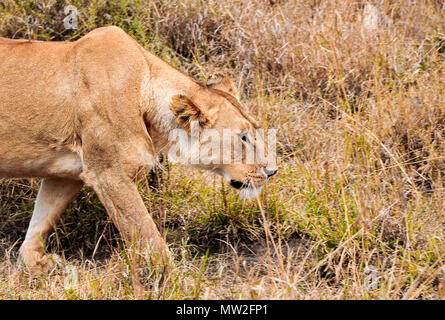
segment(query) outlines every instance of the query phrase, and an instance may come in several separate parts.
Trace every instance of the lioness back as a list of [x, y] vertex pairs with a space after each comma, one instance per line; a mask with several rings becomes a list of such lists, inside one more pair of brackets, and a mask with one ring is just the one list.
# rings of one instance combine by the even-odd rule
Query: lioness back
[[86, 121], [90, 118], [85, 109], [85, 101], [89, 101], [111, 92], [126, 93], [126, 98], [130, 99], [137, 94], [134, 84], [140, 82], [139, 73], [145, 62], [137, 43], [120, 29], [115, 27], [105, 27], [93, 31], [76, 42], [48, 42], [21, 40], [15, 40], [0, 38], [0, 177], [36, 177], [59, 176], [76, 177], [81, 171], [81, 162], [76, 148], [79, 138], [76, 133], [76, 126], [80, 120]]

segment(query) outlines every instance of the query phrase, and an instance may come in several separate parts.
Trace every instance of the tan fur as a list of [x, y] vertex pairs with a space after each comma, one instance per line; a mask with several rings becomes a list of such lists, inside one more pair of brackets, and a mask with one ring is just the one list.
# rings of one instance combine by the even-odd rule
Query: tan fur
[[227, 92], [238, 100], [240, 99], [240, 93], [238, 89], [231, 79], [229, 77], [225, 76], [221, 81], [208, 84], [208, 87], [221, 90]]
[[214, 123], [216, 119], [216, 108], [214, 108], [212, 112], [202, 110], [189, 98], [185, 97], [181, 95], [177, 95], [172, 98], [172, 102], [170, 108], [176, 117], [179, 124], [190, 134], [191, 133], [190, 122], [197, 121], [202, 128], [207, 128], [211, 127]]
[[[93, 31], [76, 42], [41, 42], [0, 38], [0, 177], [37, 177], [44, 178], [25, 242], [20, 249], [21, 260], [30, 266], [45, 262], [43, 245], [38, 239], [44, 239], [83, 183], [92, 186], [124, 238], [133, 243], [137, 242], [165, 258], [168, 254], [167, 248], [143, 202], [134, 183], [138, 173], [154, 166], [156, 153], [166, 150], [169, 130], [186, 125], [187, 116], [197, 119], [202, 125], [220, 130], [227, 128], [247, 129], [255, 127], [246, 111], [242, 111], [229, 101], [239, 95], [230, 81], [225, 80], [211, 89], [202, 85], [145, 50], [133, 39], [117, 27], [105, 27]], [[227, 165], [223, 167], [202, 167], [209, 170], [222, 171], [241, 182], [247, 179], [265, 180], [265, 176], [258, 175], [258, 166]], [[218, 94], [217, 89], [227, 92], [230, 97]]]

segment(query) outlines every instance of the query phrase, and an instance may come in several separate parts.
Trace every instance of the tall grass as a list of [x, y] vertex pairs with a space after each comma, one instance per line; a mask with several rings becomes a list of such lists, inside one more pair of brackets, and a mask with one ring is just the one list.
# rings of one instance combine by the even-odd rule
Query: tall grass
[[445, 7], [442, 1], [341, 1], [337, 0], [317, 1], [296, 0], [282, 1], [161, 1], [71, 1], [79, 10], [79, 30], [63, 30], [65, 1], [1, 1], [0, 5], [0, 35], [15, 38], [33, 38], [41, 40], [75, 40], [94, 28], [110, 24], [120, 26], [147, 48], [197, 79], [206, 81], [222, 72], [231, 75], [242, 90], [244, 101], [265, 127], [277, 128], [280, 170], [257, 201], [241, 202], [237, 193], [218, 178], [206, 173], [173, 166], [163, 173], [157, 190], [141, 183], [140, 190], [146, 204], [176, 255], [176, 263], [169, 275], [162, 277], [128, 257], [132, 255], [121, 247], [117, 233], [95, 195], [88, 189], [83, 190], [50, 238], [47, 250], [61, 254], [60, 267], [35, 279], [17, 271], [13, 263], [29, 219], [39, 181], [5, 180], [1, 183], [1, 226], [0, 298], [123, 299], [146, 298], [158, 299], [209, 298], [295, 299], [306, 298], [341, 299], [436, 299], [445, 297], [444, 143], [445, 55]]

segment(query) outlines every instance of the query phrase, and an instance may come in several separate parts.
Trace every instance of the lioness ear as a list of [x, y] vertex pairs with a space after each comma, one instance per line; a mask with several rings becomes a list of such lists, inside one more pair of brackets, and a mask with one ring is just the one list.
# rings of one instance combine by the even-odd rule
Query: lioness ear
[[224, 76], [224, 77], [220, 82], [214, 83], [209, 84], [208, 86], [212, 88], [221, 90], [226, 92], [230, 94], [239, 100], [240, 98], [240, 93], [237, 87], [233, 81], [232, 79], [227, 76]]
[[172, 103], [170, 104], [170, 108], [176, 117], [179, 124], [190, 134], [191, 132], [191, 123], [195, 121], [199, 123], [200, 128], [206, 128], [211, 127], [214, 123], [216, 119], [216, 112], [207, 112], [202, 108], [198, 106], [190, 99], [182, 95], [175, 95], [172, 99]]

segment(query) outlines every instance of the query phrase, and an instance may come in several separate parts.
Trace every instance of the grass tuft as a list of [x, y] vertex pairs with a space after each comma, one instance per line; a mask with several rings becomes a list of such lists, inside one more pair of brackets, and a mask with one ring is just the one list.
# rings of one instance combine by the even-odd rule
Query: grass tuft
[[162, 276], [141, 263], [144, 254], [123, 250], [117, 233], [96, 196], [86, 187], [70, 207], [49, 239], [48, 251], [61, 255], [61, 267], [36, 278], [16, 270], [14, 263], [30, 217], [38, 186], [38, 180], [0, 180], [0, 276], [0, 298], [7, 299], [393, 299], [437, 299], [445, 297], [444, 161], [445, 33], [444, 7], [442, 1], [298, 1], [203, 1], [193, 0], [163, 1], [70, 1], [79, 11], [79, 30], [65, 30], [63, 25], [65, 1], [1, 0], [0, 5], [0, 36], [72, 42], [97, 27], [112, 25], [120, 26], [146, 48], [197, 79], [207, 81], [222, 71], [232, 76], [243, 92], [243, 100], [265, 127], [278, 129], [278, 150], [280, 170], [265, 188], [259, 199], [249, 202], [240, 202], [239, 195], [220, 179], [209, 174], [171, 165], [155, 189], [141, 183], [139, 188], [146, 204], [176, 256], [175, 264], [169, 274]]

